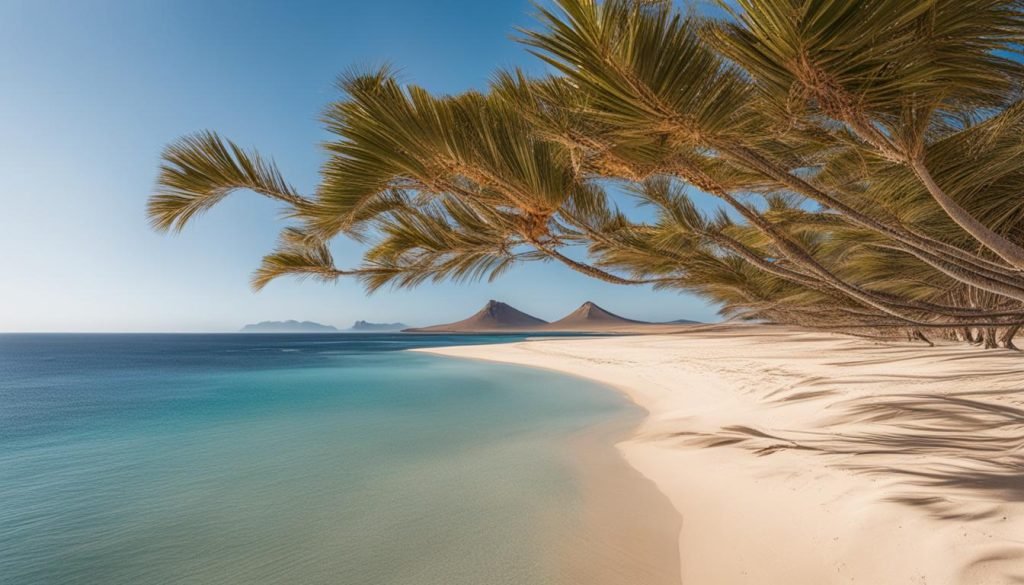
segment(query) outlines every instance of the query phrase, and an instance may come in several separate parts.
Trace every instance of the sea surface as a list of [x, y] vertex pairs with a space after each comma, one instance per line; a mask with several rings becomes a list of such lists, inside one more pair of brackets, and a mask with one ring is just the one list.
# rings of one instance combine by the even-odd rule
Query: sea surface
[[417, 347], [513, 341], [516, 337], [395, 334], [282, 335], [0, 334], [0, 585], [338, 584], [481, 585], [557, 583], [557, 543], [578, 529], [582, 511], [580, 488], [566, 443], [581, 430], [609, 421], [632, 409], [619, 395], [581, 380], [541, 371], [430, 356], [401, 350]]

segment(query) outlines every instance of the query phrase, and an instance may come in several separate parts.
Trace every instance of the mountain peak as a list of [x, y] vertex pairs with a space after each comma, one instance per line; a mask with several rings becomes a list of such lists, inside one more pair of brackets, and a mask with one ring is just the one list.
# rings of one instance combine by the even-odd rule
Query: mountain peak
[[570, 330], [574, 328], [615, 325], [643, 324], [643, 322], [625, 318], [610, 312], [591, 301], [586, 301], [574, 311], [561, 319], [552, 323], [550, 328], [564, 328]]
[[492, 299], [488, 301], [486, 305], [482, 308], [481, 312], [485, 312], [493, 316], [497, 317], [500, 313], [508, 311], [518, 311], [506, 303], [498, 301]]
[[456, 332], [491, 331], [505, 329], [513, 330], [534, 328], [546, 324], [546, 321], [525, 313], [503, 302], [491, 299], [477, 313], [466, 319], [453, 323], [410, 330], [414, 331], [441, 331]]

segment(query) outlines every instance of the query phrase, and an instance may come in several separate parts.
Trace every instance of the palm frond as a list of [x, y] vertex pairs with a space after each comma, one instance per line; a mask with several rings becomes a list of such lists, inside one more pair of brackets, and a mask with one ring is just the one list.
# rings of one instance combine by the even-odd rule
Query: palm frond
[[[327, 281], [344, 276], [359, 278], [368, 289], [495, 278], [522, 261], [553, 261], [603, 281], [693, 292], [718, 303], [724, 316], [851, 331], [935, 328], [958, 332], [974, 327], [1014, 332], [1024, 319], [1024, 198], [1020, 197], [1024, 91], [1024, 68], [1018, 60], [1024, 34], [1024, 4], [1005, 0], [738, 0], [726, 3], [731, 18], [715, 21], [683, 13], [667, 0], [558, 0], [540, 9], [539, 28], [520, 31], [521, 41], [555, 73], [535, 79], [518, 70], [497, 72], [486, 91], [440, 96], [399, 80], [390, 66], [343, 75], [338, 84], [344, 95], [325, 109], [323, 120], [330, 135], [315, 197], [304, 198], [285, 182], [273, 163], [209, 132], [188, 136], [168, 147], [148, 216], [156, 229], [176, 230], [236, 189], [248, 189], [283, 202], [299, 227], [285, 229], [277, 250], [265, 258], [252, 283], [258, 289], [282, 274]], [[341, 234], [369, 244], [358, 268], [336, 268], [328, 243]], [[608, 198], [609, 185], [622, 186], [655, 213], [652, 221], [636, 222]], [[717, 199], [718, 205], [698, 206], [690, 196], [697, 189]]]
[[255, 291], [262, 290], [273, 280], [283, 276], [290, 276], [302, 279], [310, 278], [323, 282], [331, 282], [343, 276], [356, 275], [359, 271], [342, 271], [335, 266], [333, 257], [326, 243], [297, 228], [285, 228], [280, 235], [278, 247], [274, 252], [264, 256], [259, 267], [252, 276], [251, 285]]
[[285, 180], [275, 164], [253, 151], [246, 151], [229, 140], [223, 139], [213, 132], [205, 131], [184, 137], [168, 146], [163, 153], [156, 193], [149, 198], [147, 212], [151, 225], [159, 231], [179, 231], [194, 217], [211, 208], [233, 191], [247, 189], [287, 204], [293, 209], [299, 209], [307, 202]]

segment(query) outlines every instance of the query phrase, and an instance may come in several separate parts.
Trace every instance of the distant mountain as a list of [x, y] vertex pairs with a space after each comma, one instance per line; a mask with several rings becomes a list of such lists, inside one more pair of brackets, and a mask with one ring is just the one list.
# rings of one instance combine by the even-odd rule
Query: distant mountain
[[421, 328], [406, 329], [410, 332], [482, 332], [506, 330], [534, 330], [541, 329], [548, 322], [522, 312], [505, 303], [491, 300], [480, 311], [468, 318], [457, 322]]
[[651, 325], [651, 323], [630, 319], [617, 315], [606, 310], [591, 301], [587, 301], [574, 311], [561, 319], [547, 325], [545, 329], [564, 331], [597, 331], [626, 326]]
[[408, 327], [406, 324], [400, 323], [374, 323], [358, 320], [353, 325], [348, 331], [367, 332], [377, 332], [400, 331]]
[[702, 322], [698, 321], [683, 319], [679, 319], [677, 320], [670, 321], [666, 324], [703, 324]]
[[550, 323], [522, 312], [503, 302], [491, 300], [479, 312], [468, 318], [457, 322], [421, 328], [404, 329], [408, 332], [436, 332], [463, 333], [508, 331], [513, 332], [568, 332], [591, 333], [661, 333], [674, 331], [673, 325], [692, 324], [699, 322], [684, 320], [679, 320], [666, 323], [653, 323], [626, 318], [611, 312], [590, 301], [585, 302], [578, 308], [561, 319]]
[[266, 321], [255, 324], [249, 324], [243, 327], [240, 331], [244, 333], [326, 333], [339, 332], [335, 327], [308, 321], [301, 322], [293, 320], [286, 321]]

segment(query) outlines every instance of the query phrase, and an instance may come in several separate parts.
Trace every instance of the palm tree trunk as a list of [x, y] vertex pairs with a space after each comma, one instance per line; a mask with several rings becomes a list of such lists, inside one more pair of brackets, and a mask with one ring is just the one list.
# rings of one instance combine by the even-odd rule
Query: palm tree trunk
[[974, 342], [974, 338], [971, 329], [966, 327], [960, 329], [959, 332], [960, 340], [968, 343], [973, 344]]
[[1013, 325], [1005, 329], [1000, 336], [999, 341], [1005, 349], [1018, 350], [1018, 348], [1013, 344], [1013, 339], [1021, 327], [1021, 325]]
[[908, 156], [906, 151], [897, 147], [871, 123], [863, 113], [845, 112], [846, 116], [840, 113], [839, 118], [846, 122], [860, 138], [872, 145], [881, 155], [891, 160], [907, 163], [926, 188], [933, 198], [953, 221], [983, 245], [991, 250], [1016, 269], [1024, 269], [1024, 249], [1018, 246], [991, 230], [972, 216], [941, 188], [935, 181], [921, 157], [917, 156]]
[[980, 327], [974, 333], [973, 339], [971, 343], [974, 345], [983, 345], [983, 331]]
[[927, 344], [931, 347], [934, 347], [934, 343], [927, 338], [919, 329], [912, 329], [911, 332], [913, 339], [922, 341]]
[[1024, 269], [1024, 249], [1018, 246], [991, 230], [972, 216], [962, 207], [939, 187], [924, 164], [918, 160], [911, 162], [911, 167], [934, 199], [952, 220], [983, 245], [994, 252], [1011, 265], [1019, 269]]
[[978, 316], [975, 311], [906, 300], [888, 299], [844, 281], [821, 264], [807, 251], [755, 211], [742, 204], [720, 185], [695, 169], [678, 168], [677, 172], [683, 179], [722, 200], [771, 240], [779, 249], [781, 253], [794, 263], [808, 270], [809, 275], [864, 306], [873, 308], [905, 321], [909, 324], [922, 325], [926, 322], [907, 313], [906, 310], [943, 314], [952, 317], [967, 317]]
[[[981, 258], [940, 242], [935, 242], [897, 226], [871, 218], [811, 185], [803, 179], [790, 173], [780, 166], [758, 154], [744, 148], [722, 143], [711, 144], [734, 160], [755, 171], [775, 180], [821, 204], [836, 211], [854, 224], [897, 241], [908, 247], [908, 251], [926, 263], [960, 282], [1010, 298], [1024, 301], [1024, 292], [1017, 283], [1013, 284], [993, 277], [992, 271], [999, 268]], [[960, 270], [953, 270], [951, 266], [957, 266]], [[1011, 282], [1016, 279], [1011, 276]]]
[[987, 327], [982, 330], [983, 346], [986, 349], [993, 349], [998, 348], [997, 330], [993, 327]]

